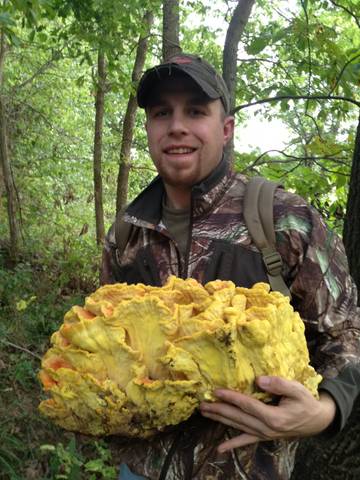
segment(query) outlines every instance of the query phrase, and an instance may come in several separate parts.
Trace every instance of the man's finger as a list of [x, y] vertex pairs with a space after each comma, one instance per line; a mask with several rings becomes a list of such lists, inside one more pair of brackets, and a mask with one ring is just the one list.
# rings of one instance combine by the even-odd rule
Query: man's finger
[[242, 426], [238, 423], [227, 417], [223, 417], [222, 415], [215, 413], [211, 412], [201, 411], [201, 414], [205, 417], [211, 419], [211, 420], [219, 422], [233, 428], [237, 430], [243, 430]]
[[215, 395], [221, 400], [227, 403], [231, 404], [240, 409], [244, 412], [267, 423], [267, 419], [272, 415], [276, 415], [277, 411], [277, 407], [272, 406], [265, 403], [261, 401], [251, 397], [232, 390], [223, 389], [215, 390]]
[[291, 398], [298, 398], [304, 395], [307, 391], [303, 385], [296, 381], [292, 380], [288, 380], [284, 378], [275, 376], [261, 376], [256, 379], [256, 382], [261, 389], [267, 392], [271, 393], [275, 395], [284, 396]]
[[249, 414], [237, 407], [227, 403], [220, 403], [216, 402], [214, 403], [202, 403], [200, 406], [200, 410], [203, 415], [207, 417], [246, 432], [258, 435], [264, 435], [271, 436], [273, 433], [266, 423], [257, 417]]
[[223, 453], [229, 450], [230, 450], [248, 445], [253, 444], [261, 440], [258, 436], [250, 434], [245, 433], [241, 435], [240, 435], [229, 440], [219, 445], [218, 448], [219, 453]]
[[218, 413], [201, 411], [202, 415], [210, 419], [221, 423], [242, 432], [262, 437], [267, 437], [268, 429], [265, 425], [255, 419], [251, 419], [254, 421], [242, 420], [237, 421], [222, 415]]

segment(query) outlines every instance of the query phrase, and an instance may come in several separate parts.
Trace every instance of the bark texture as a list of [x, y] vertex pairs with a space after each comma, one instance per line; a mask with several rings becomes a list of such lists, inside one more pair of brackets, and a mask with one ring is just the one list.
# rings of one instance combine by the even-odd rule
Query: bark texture
[[[350, 272], [360, 292], [360, 216], [360, 115], [359, 117], [359, 122], [357, 127], [357, 131], [354, 151], [350, 179], [346, 213], [343, 233], [344, 243], [349, 262]], [[360, 306], [360, 297], [357, 302]]]
[[95, 206], [96, 228], [96, 240], [98, 245], [103, 243], [105, 236], [103, 206], [102, 183], [102, 146], [103, 128], [104, 106], [106, 75], [106, 65], [104, 53], [99, 50], [98, 55], [98, 74], [95, 107], [95, 121], [94, 144], [93, 169], [94, 177], [94, 194]]
[[11, 261], [16, 262], [18, 258], [20, 239], [20, 229], [17, 217], [16, 198], [16, 190], [12, 174], [8, 146], [7, 124], [6, 117], [6, 113], [5, 98], [3, 94], [3, 72], [6, 53], [6, 44], [4, 35], [2, 32], [0, 40], [0, 161], [6, 193], [8, 218], [10, 235], [10, 246], [9, 251]]
[[[223, 53], [223, 77], [230, 93], [230, 101], [231, 111], [235, 106], [236, 83], [237, 71], [237, 55], [239, 42], [251, 13], [255, 0], [239, 0], [232, 16], [226, 35]], [[226, 154], [230, 162], [233, 163], [234, 149], [234, 143], [232, 138], [226, 146]]]
[[[120, 164], [117, 182], [117, 189], [116, 212], [120, 212], [125, 206], [127, 202], [128, 186], [128, 182], [131, 165], [130, 157], [134, 126], [137, 107], [137, 103], [135, 94], [131, 92], [129, 99], [123, 123], [121, 148], [120, 151]], [[132, 74], [132, 83], [134, 87], [139, 80], [144, 66], [148, 44], [148, 36], [146, 35], [139, 39], [134, 66]], [[147, 12], [144, 17], [144, 21], [147, 27], [147, 30], [150, 31], [153, 21], [153, 16], [152, 12]]]
[[242, 35], [251, 13], [252, 8], [256, 0], [239, 0], [232, 16], [226, 35], [223, 53], [223, 77], [230, 93], [230, 99], [231, 109], [235, 108], [235, 95], [237, 71], [237, 58], [238, 46]]
[[172, 56], [181, 53], [181, 49], [179, 39], [179, 0], [165, 0], [163, 3], [163, 50], [162, 48], [163, 61], [165, 61]]

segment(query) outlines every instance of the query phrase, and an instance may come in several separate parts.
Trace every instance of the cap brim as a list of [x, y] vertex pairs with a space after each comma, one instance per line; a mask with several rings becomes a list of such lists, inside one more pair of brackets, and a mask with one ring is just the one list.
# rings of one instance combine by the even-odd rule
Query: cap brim
[[190, 77], [208, 97], [215, 100], [221, 97], [218, 92], [205, 82], [198, 78], [198, 72], [192, 71], [191, 64], [179, 64], [171, 63], [161, 65], [148, 70], [142, 78], [138, 87], [137, 94], [137, 101], [140, 108], [145, 108], [148, 103], [149, 94], [158, 82], [170, 77], [173, 76], [173, 72], [179, 73], [180, 72]]

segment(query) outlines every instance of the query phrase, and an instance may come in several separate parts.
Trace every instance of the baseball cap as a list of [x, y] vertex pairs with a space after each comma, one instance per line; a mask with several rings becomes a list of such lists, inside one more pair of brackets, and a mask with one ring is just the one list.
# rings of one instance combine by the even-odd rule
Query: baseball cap
[[151, 68], [145, 72], [140, 80], [137, 91], [137, 101], [140, 108], [146, 108], [148, 101], [152, 89], [156, 83], [180, 72], [189, 76], [210, 99], [221, 99], [226, 113], [230, 112], [230, 95], [227, 87], [221, 75], [215, 69], [212, 65], [198, 56], [191, 54], [180, 53], [169, 58], [166, 62]]

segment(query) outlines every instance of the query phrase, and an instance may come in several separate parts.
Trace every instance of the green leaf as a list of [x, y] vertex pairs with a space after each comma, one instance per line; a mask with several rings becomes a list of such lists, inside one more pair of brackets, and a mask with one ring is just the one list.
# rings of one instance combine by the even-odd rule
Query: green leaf
[[17, 25], [11, 16], [8, 12], [3, 12], [5, 13], [0, 13], [0, 25], [7, 26], [5, 27], [14, 26]]
[[287, 112], [290, 108], [289, 101], [287, 100], [282, 100], [280, 103], [280, 107], [282, 112]]
[[44, 43], [48, 40], [48, 35], [45, 33], [41, 32], [39, 33], [38, 33], [37, 37], [39, 40], [40, 41]]
[[259, 53], [266, 48], [266, 47], [269, 43], [269, 39], [268, 38], [263, 36], [264, 37], [259, 37], [257, 38], [248, 46], [246, 50], [248, 54], [255, 55]]
[[29, 41], [32, 42], [33, 42], [33, 41], [35, 37], [35, 32], [36, 34], [35, 30], [31, 30], [30, 34], [29, 35]]
[[347, 56], [351, 56], [351, 57], [359, 53], [360, 53], [360, 49], [358, 48], [351, 48], [345, 51], [345, 52]]
[[272, 34], [271, 39], [272, 44], [273, 43], [275, 43], [284, 38], [289, 32], [289, 28], [276, 28]]
[[91, 460], [84, 465], [85, 466], [85, 470], [91, 472], [100, 472], [102, 471], [104, 467], [104, 463], [102, 459], [100, 458], [92, 460]]
[[339, 174], [336, 178], [336, 186], [337, 188], [341, 188], [345, 186], [348, 182], [348, 180], [349, 180], [347, 176]]
[[297, 45], [300, 50], [305, 51], [307, 48], [307, 44], [306, 40], [305, 35], [298, 39]]
[[76, 82], [76, 85], [80, 87], [84, 85], [85, 79], [85, 75], [84, 75], [80, 76], [80, 77], [76, 79], [75, 84]]
[[22, 46], [21, 45], [21, 40], [14, 32], [10, 31], [8, 31], [7, 34], [8, 39], [10, 43], [16, 47]]
[[298, 95], [299, 92], [292, 86], [284, 86], [278, 91], [277, 96], [294, 96]]

